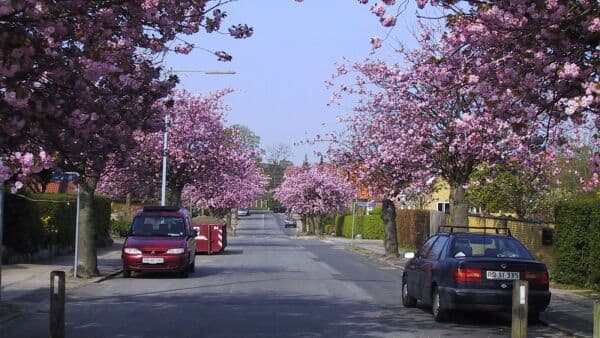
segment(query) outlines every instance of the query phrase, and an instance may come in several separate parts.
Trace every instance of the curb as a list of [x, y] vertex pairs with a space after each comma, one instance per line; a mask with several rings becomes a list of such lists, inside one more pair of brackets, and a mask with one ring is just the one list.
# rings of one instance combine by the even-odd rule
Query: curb
[[108, 274], [108, 275], [100, 277], [98, 280], [91, 282], [94, 283], [100, 283], [107, 280], [111, 279], [118, 275], [122, 273], [122, 271], [124, 270], [120, 269], [116, 271]]
[[571, 337], [582, 338], [588, 338], [591, 336], [590, 335], [584, 332], [579, 331], [575, 331], [569, 328], [557, 323], [541, 318], [540, 317], [539, 322], [539, 323], [559, 331]]

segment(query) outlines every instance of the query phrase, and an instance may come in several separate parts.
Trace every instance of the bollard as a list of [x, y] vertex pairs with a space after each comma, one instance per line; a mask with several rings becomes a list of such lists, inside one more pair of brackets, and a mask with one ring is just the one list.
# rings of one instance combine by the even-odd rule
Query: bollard
[[52, 271], [50, 275], [50, 338], [64, 338], [65, 334], [65, 271]]
[[511, 338], [527, 338], [528, 314], [528, 281], [515, 280], [513, 284], [512, 311], [512, 331]]
[[600, 302], [598, 301], [594, 301], [593, 316], [593, 338], [600, 338]]

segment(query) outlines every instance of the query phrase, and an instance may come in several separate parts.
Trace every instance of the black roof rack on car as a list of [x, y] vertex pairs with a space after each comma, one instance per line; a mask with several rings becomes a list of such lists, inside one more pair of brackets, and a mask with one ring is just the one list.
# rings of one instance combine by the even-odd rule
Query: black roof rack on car
[[176, 211], [180, 210], [180, 207], [174, 206], [144, 206], [143, 209], [143, 211]]
[[442, 228], [443, 229], [449, 228], [449, 233], [453, 233], [455, 228], [456, 229], [465, 229], [469, 230], [472, 229], [479, 230], [483, 230], [483, 233], [486, 234], [488, 229], [489, 230], [494, 230], [496, 234], [500, 234], [499, 230], [500, 231], [504, 231], [507, 235], [512, 237], [511, 230], [507, 227], [484, 227], [464, 226], [443, 225], [439, 227], [438, 232], [442, 232]]

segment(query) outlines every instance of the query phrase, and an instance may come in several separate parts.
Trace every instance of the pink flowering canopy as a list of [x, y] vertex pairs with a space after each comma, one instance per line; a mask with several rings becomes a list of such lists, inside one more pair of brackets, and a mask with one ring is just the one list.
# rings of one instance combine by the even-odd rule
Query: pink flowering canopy
[[199, 184], [187, 185], [183, 192], [183, 201], [191, 201], [193, 205], [200, 207], [205, 207], [217, 209], [223, 209], [237, 207], [247, 207], [255, 200], [266, 192], [264, 174], [261, 168], [254, 159], [254, 154], [249, 151], [231, 159], [226, 167], [221, 168], [219, 175], [210, 181]]
[[[600, 26], [600, 8], [597, 1], [589, 0], [574, 1], [564, 0], [536, 1], [532, 0], [467, 1], [443, 0], [416, 0], [421, 9], [428, 4], [444, 7], [449, 14], [446, 18], [446, 31], [442, 38], [452, 53], [462, 57], [463, 66], [460, 74], [471, 81], [470, 90], [488, 105], [497, 116], [511, 124], [512, 132], [521, 136], [530, 130], [521, 126], [533, 119], [542, 119], [555, 126], [567, 120], [574, 129], [590, 121], [600, 128], [599, 110], [600, 90], [598, 69]], [[399, 4], [394, 1], [380, 1], [372, 6], [372, 12], [380, 19], [389, 13], [398, 13]], [[596, 152], [590, 164], [594, 174], [588, 185], [597, 185], [600, 168], [600, 153]], [[375, 40], [374, 44], [381, 45], [381, 41]], [[360, 0], [364, 5], [370, 1]], [[596, 134], [596, 143], [600, 142]]]
[[[177, 45], [173, 43], [183, 35], [193, 34], [203, 29], [208, 33], [218, 31], [227, 13], [221, 10], [222, 1], [157, 0], [105, 2], [91, 1], [37, 1], [15, 0], [0, 3], [0, 106], [0, 153], [4, 158], [0, 166], [0, 179], [4, 180], [15, 173], [26, 175], [36, 168], [47, 164], [46, 156], [58, 154], [58, 158], [66, 169], [75, 169], [87, 176], [96, 176], [102, 170], [111, 154], [125, 152], [134, 146], [132, 135], [135, 130], [151, 130], [157, 126], [155, 101], [166, 96], [175, 83], [177, 78], [161, 79], [159, 59], [170, 50], [185, 54], [193, 47], [189, 44]], [[244, 25], [236, 25], [229, 28], [229, 34], [236, 38], [244, 38], [252, 35], [252, 29]], [[27, 153], [35, 155], [34, 166], [29, 165], [30, 161], [13, 161]], [[215, 52], [216, 57], [225, 60], [232, 58], [224, 52]]]
[[[225, 89], [207, 96], [193, 95], [183, 90], [176, 91], [172, 97], [171, 105], [161, 107], [169, 117], [169, 128], [167, 172], [167, 185], [174, 198], [170, 203], [179, 204], [182, 197], [187, 201], [204, 206], [236, 206], [240, 203], [247, 203], [263, 192], [261, 184], [262, 173], [253, 158], [255, 154], [251, 151], [242, 151], [235, 134], [224, 126], [224, 114], [227, 108], [223, 102], [223, 97], [232, 91]], [[127, 157], [114, 161], [114, 166], [103, 175], [101, 189], [112, 195], [121, 196], [131, 192], [135, 198], [145, 201], [155, 200], [160, 190], [162, 164], [163, 132], [138, 134], [136, 138], [140, 146]], [[233, 197], [238, 188], [239, 196]]]
[[355, 189], [350, 183], [339, 176], [331, 169], [322, 165], [318, 165], [310, 168], [289, 168], [286, 172], [282, 183], [276, 190], [274, 197], [281, 202], [294, 213], [311, 216], [318, 215], [325, 215], [337, 212], [343, 212], [346, 208], [349, 202], [355, 195]]
[[425, 30], [420, 49], [398, 53], [400, 57], [408, 66], [389, 65], [382, 61], [370, 60], [351, 66], [351, 71], [344, 66], [339, 67], [337, 76], [345, 79], [345, 75], [352, 72], [356, 81], [352, 85], [342, 84], [336, 97], [346, 94], [358, 96], [359, 102], [354, 113], [346, 118], [348, 129], [345, 135], [336, 138], [344, 147], [333, 146], [330, 156], [356, 174], [360, 180], [369, 182], [391, 197], [405, 189], [422, 190], [433, 177], [442, 177], [454, 186], [466, 186], [469, 182], [469, 175], [478, 165], [513, 162], [533, 170], [543, 161], [551, 161], [554, 155], [553, 146], [561, 137], [556, 121], [551, 119], [522, 119], [519, 132], [515, 132], [515, 126], [486, 103], [472, 87], [473, 77], [463, 74], [464, 56], [452, 53], [452, 46], [434, 41], [430, 31]]

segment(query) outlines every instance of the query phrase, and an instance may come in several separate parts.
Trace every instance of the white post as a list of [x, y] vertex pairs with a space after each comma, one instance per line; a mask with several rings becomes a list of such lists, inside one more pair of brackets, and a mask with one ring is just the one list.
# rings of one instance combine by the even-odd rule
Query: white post
[[165, 206], [166, 200], [166, 171], [168, 151], [168, 114], [165, 114], [165, 122], [163, 138], [163, 147], [162, 170], [162, 175], [161, 196], [161, 206]]
[[75, 243], [74, 264], [74, 278], [77, 278], [78, 264], [78, 248], [79, 237], [78, 235], [79, 231], [79, 227], [80, 205], [80, 185], [78, 181], [77, 186], [77, 196], [76, 209], [77, 207], [76, 214], [76, 220], [75, 239]]
[[354, 200], [353, 203], [352, 223], [352, 239], [354, 239], [355, 225], [355, 214], [356, 204], [356, 200]]

